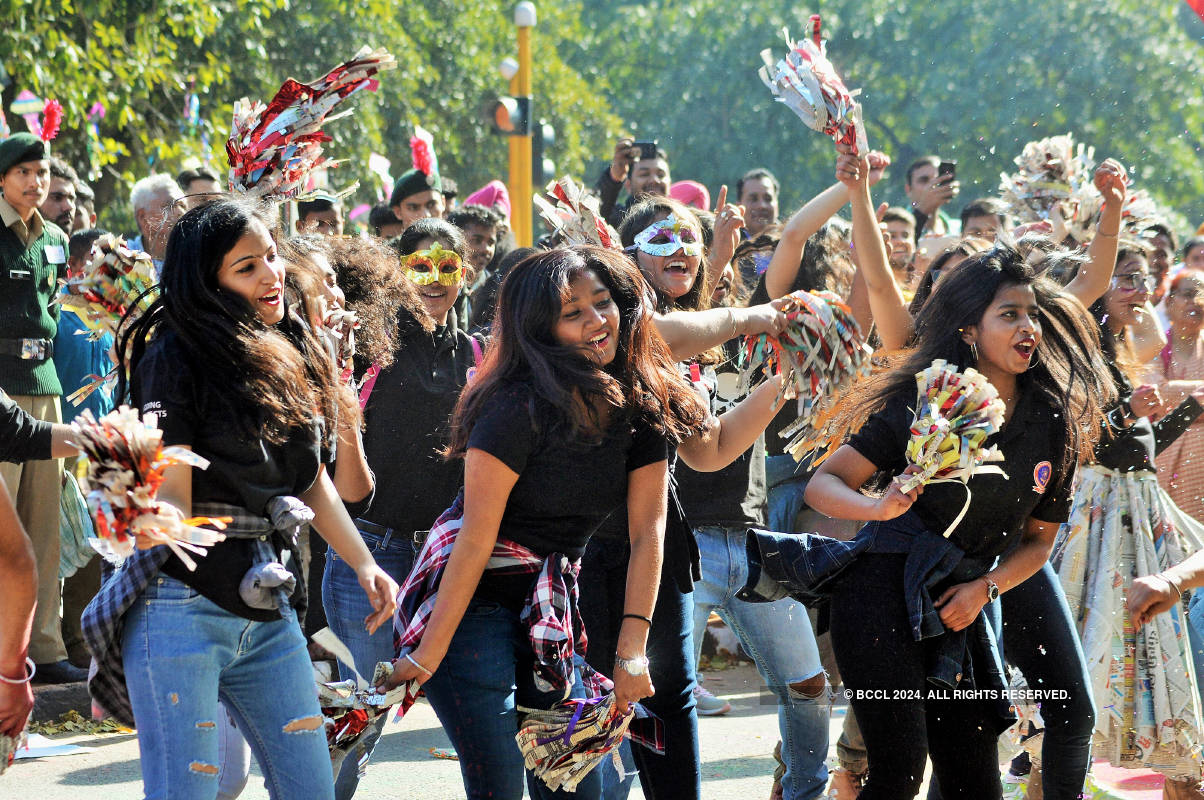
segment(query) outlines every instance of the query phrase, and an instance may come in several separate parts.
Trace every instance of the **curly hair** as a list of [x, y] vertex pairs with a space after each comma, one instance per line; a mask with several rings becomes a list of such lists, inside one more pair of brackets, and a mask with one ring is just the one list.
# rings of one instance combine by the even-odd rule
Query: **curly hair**
[[415, 330], [433, 331], [435, 326], [422, 303], [417, 289], [402, 275], [395, 252], [380, 240], [360, 238], [327, 238], [328, 256], [337, 276], [338, 283], [345, 295], [347, 308], [357, 315], [360, 326], [356, 333], [357, 359], [384, 368], [392, 364], [400, 336]]

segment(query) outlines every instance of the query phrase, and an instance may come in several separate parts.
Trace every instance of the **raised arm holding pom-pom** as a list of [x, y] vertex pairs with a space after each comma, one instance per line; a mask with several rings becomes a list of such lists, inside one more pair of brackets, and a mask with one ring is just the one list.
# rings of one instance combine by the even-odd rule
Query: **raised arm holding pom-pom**
[[848, 187], [852, 206], [853, 228], [853, 245], [857, 253], [858, 267], [866, 285], [872, 317], [884, 347], [888, 351], [902, 348], [915, 329], [902, 294], [892, 275], [869, 189], [870, 165], [868, 159], [853, 155], [853, 146], [838, 143], [837, 179]]
[[1094, 183], [1104, 200], [1096, 232], [1087, 251], [1088, 262], [1081, 267], [1074, 279], [1067, 285], [1066, 290], [1088, 307], [1106, 292], [1115, 266], [1118, 249], [1122, 210], [1126, 196], [1127, 176], [1124, 167], [1113, 159], [1107, 159], [1098, 166], [1094, 175]]

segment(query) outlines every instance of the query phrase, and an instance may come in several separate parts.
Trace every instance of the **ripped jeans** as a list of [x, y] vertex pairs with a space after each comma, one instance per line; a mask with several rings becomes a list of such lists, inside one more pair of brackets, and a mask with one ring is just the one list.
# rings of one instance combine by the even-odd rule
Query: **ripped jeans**
[[817, 645], [806, 607], [788, 598], [771, 603], [745, 603], [737, 596], [749, 578], [744, 528], [704, 525], [695, 528], [701, 557], [702, 579], [694, 585], [694, 632], [695, 658], [699, 655], [709, 614], [714, 610], [724, 619], [753, 660], [777, 702], [783, 761], [788, 769], [782, 781], [784, 800], [815, 800], [824, 794], [828, 776], [826, 764], [831, 706], [827, 684], [821, 680], [814, 696], [806, 696], [790, 686], [824, 676]]
[[227, 708], [251, 746], [273, 800], [300, 799], [333, 800], [333, 776], [306, 643], [292, 607], [285, 609], [280, 620], [256, 623], [227, 612], [176, 579], [160, 575], [127, 613], [123, 639], [124, 668], [137, 727], [146, 800], [214, 800], [218, 791], [219, 751], [218, 725]]

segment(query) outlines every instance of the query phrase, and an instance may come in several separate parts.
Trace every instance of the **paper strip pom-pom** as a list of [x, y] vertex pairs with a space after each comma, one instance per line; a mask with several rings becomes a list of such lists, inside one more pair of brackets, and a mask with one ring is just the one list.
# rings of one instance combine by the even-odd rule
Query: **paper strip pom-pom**
[[96, 524], [97, 537], [89, 541], [106, 560], [121, 561], [135, 550], [166, 544], [190, 570], [196, 566], [186, 551], [203, 555], [208, 547], [225, 539], [224, 533], [206, 527], [224, 528], [229, 519], [196, 517], [185, 519], [177, 508], [156, 499], [157, 493], [164, 480], [164, 472], [168, 466], [185, 465], [206, 470], [209, 461], [189, 450], [179, 447], [162, 447], [162, 435], [152, 415], [141, 421], [136, 411], [125, 405], [97, 420], [86, 408], [72, 424], [74, 444], [88, 459], [88, 483], [92, 488], [86, 498]]
[[593, 700], [570, 699], [546, 711], [530, 711], [516, 737], [526, 768], [553, 790], [561, 789], [572, 792], [587, 775], [608, 757], [615, 759], [619, 775], [624, 773], [618, 757], [618, 749], [630, 724], [638, 712], [634, 710], [624, 714], [616, 710], [614, 693], [609, 693]]
[[1000, 196], [1018, 222], [1029, 223], [1048, 219], [1051, 208], [1057, 203], [1064, 203], [1067, 228], [1078, 241], [1086, 241], [1090, 236], [1091, 227], [1102, 205], [1102, 199], [1093, 184], [1094, 149], [1075, 142], [1072, 134], [1068, 133], [1027, 143], [1014, 161], [1018, 169], [1010, 175], [1001, 172]]
[[542, 218], [547, 222], [560, 244], [571, 245], [593, 245], [613, 249], [621, 249], [619, 234], [605, 220], [601, 213], [598, 198], [590, 194], [569, 176], [565, 176], [557, 182], [549, 183], [544, 192], [558, 201], [554, 205], [538, 194], [533, 198]]
[[89, 339], [95, 341], [106, 333], [117, 336], [123, 319], [128, 313], [132, 322], [152, 304], [156, 284], [154, 264], [148, 253], [130, 250], [122, 237], [106, 233], [98, 238], [93, 245], [90, 261], [83, 274], [67, 281], [68, 293], [58, 295], [56, 299], [61, 305], [77, 310], [90, 332]]
[[245, 98], [235, 102], [231, 137], [226, 143], [231, 190], [257, 197], [292, 198], [304, 190], [306, 174], [319, 167], [332, 167], [338, 163], [322, 156], [322, 143], [331, 140], [321, 129], [323, 124], [352, 112], [329, 116], [335, 106], [359, 90], [375, 91], [379, 83], [371, 77], [380, 71], [396, 68], [395, 59], [383, 49], [371, 50], [365, 47], [350, 61], [340, 65], [316, 81], [306, 84], [290, 79], [285, 82], [268, 105]]
[[798, 394], [799, 417], [780, 434], [792, 440], [785, 447], [798, 460], [809, 447], [803, 441], [814, 439], [814, 432], [809, 429], [857, 377], [869, 373], [871, 349], [865, 342], [850, 309], [839, 296], [827, 291], [799, 291], [787, 296], [787, 304], [781, 309], [789, 321], [787, 329], [777, 337], [766, 334], [746, 338], [740, 358], [744, 368], [740, 381], [741, 390], [747, 389], [752, 372], [762, 365], [767, 374], [789, 373], [791, 379], [784, 388], [792, 382]]
[[324, 719], [328, 748], [335, 768], [363, 739], [377, 718], [388, 713], [392, 706], [399, 707], [399, 716], [407, 711], [417, 699], [419, 689], [416, 682], [407, 682], [384, 693], [373, 688], [392, 673], [393, 665], [387, 662], [380, 662], [375, 665], [372, 682], [368, 683], [357, 671], [349, 650], [327, 627], [310, 637], [337, 657], [355, 674], [355, 678], [341, 681], [324, 681], [319, 675], [317, 684], [319, 703]]
[[997, 448], [984, 446], [987, 438], [1002, 429], [1006, 408], [994, 386], [977, 370], [970, 368], [963, 372], [941, 360], [935, 360], [931, 366], [916, 375], [918, 394], [916, 413], [906, 451], [908, 464], [918, 467], [920, 471], [906, 478], [900, 487], [903, 493], [935, 480], [955, 480], [965, 483], [987, 462], [1004, 460]]
[[820, 16], [812, 15], [812, 39], [796, 43], [791, 38], [788, 30], [783, 30], [789, 51], [785, 57], [775, 63], [770, 50], [766, 49], [760, 54], [764, 63], [758, 74], [777, 100], [788, 106], [809, 128], [833, 137], [838, 142], [857, 146], [859, 152], [866, 152], [858, 107], [854, 99], [860, 91], [849, 91], [826, 56], [826, 45], [820, 35]]

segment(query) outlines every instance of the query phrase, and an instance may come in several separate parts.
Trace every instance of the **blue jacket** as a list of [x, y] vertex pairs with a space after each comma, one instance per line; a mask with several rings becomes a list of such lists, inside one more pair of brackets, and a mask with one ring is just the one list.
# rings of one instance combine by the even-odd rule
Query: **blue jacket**
[[893, 520], [867, 523], [853, 540], [841, 541], [814, 534], [784, 534], [749, 529], [746, 546], [749, 564], [749, 580], [737, 596], [748, 602], [770, 602], [789, 596], [810, 607], [827, 601], [834, 581], [862, 553], [906, 554], [904, 588], [911, 631], [917, 641], [941, 636], [934, 660], [928, 667], [928, 680], [940, 688], [995, 690], [1000, 723], [1015, 721], [1003, 692], [1007, 685], [993, 630], [982, 612], [969, 627], [957, 632], [945, 628], [933, 603], [942, 590], [953, 584], [970, 581], [986, 573], [994, 563], [967, 558], [953, 542], [927, 529], [915, 514], [910, 512]]

